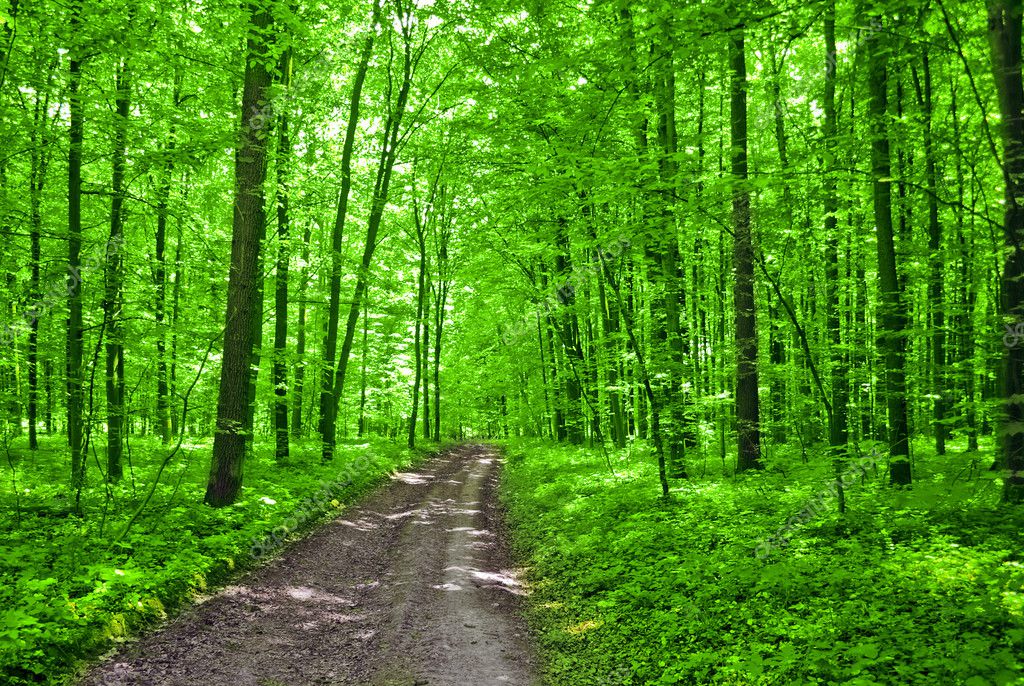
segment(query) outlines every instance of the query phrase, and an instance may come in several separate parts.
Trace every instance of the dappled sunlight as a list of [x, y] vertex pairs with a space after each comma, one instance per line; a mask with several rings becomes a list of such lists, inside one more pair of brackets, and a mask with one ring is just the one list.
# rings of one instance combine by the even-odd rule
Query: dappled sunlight
[[341, 526], [346, 527], [360, 531], [374, 531], [379, 530], [381, 526], [379, 522], [374, 521], [366, 517], [362, 517], [356, 520], [339, 519], [334, 522], [334, 526]]
[[295, 600], [351, 606], [355, 605], [354, 601], [320, 590], [302, 586], [297, 587], [287, 587], [283, 589], [284, 593]]
[[399, 481], [406, 484], [415, 485], [420, 485], [430, 483], [434, 479], [433, 475], [408, 472], [399, 472], [392, 475], [392, 480]]
[[523, 596], [527, 595], [521, 583], [516, 577], [516, 573], [509, 570], [503, 570], [499, 572], [491, 572], [469, 567], [455, 565], [446, 567], [444, 571], [449, 575], [451, 580], [443, 584], [434, 586], [434, 588], [447, 591], [460, 591], [470, 587], [502, 590], [515, 595]]

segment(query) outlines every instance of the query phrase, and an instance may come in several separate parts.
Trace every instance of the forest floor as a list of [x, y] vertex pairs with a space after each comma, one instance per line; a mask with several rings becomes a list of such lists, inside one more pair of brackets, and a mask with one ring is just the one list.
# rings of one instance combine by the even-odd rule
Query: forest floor
[[81, 686], [176, 685], [286, 686], [341, 685], [382, 686], [535, 685], [535, 661], [520, 612], [523, 592], [504, 541], [502, 519], [497, 504], [499, 456], [493, 447], [460, 445], [422, 463], [416, 471], [399, 473], [352, 509], [287, 549], [283, 554], [212, 597], [183, 612], [176, 620], [97, 665], [81, 682]]

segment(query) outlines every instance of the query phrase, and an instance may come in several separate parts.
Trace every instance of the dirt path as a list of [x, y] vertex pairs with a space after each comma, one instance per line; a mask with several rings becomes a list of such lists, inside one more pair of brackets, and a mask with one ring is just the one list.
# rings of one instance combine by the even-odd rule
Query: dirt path
[[189, 609], [163, 630], [145, 638], [92, 670], [80, 686], [303, 686], [326, 685], [393, 686], [534, 686], [538, 684], [519, 608], [522, 594], [501, 535], [501, 524], [496, 507], [498, 452], [486, 446], [461, 446], [431, 459], [415, 472], [399, 474], [344, 515], [290, 548], [286, 553], [204, 603]]

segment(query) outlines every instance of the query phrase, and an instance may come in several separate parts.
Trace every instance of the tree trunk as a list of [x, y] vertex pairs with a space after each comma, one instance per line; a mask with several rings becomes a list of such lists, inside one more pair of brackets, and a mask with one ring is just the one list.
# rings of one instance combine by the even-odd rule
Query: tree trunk
[[[834, 470], [840, 478], [844, 471], [848, 438], [847, 409], [849, 398], [846, 357], [842, 347], [839, 261], [841, 249], [837, 215], [839, 207], [835, 167], [838, 120], [835, 101], [837, 58], [835, 31], [835, 0], [829, 0], [825, 21], [825, 82], [823, 139], [826, 155], [823, 184], [824, 188], [824, 233], [828, 243], [825, 279], [827, 309], [827, 324], [831, 353], [831, 414], [829, 418], [829, 441], [832, 451]], [[842, 478], [836, 480], [839, 511], [845, 513], [845, 495]]]
[[897, 272], [892, 216], [890, 144], [888, 134], [888, 95], [887, 52], [889, 48], [880, 33], [867, 39], [869, 52], [870, 122], [871, 131], [873, 203], [876, 232], [879, 284], [878, 347], [884, 353], [885, 375], [885, 392], [888, 422], [888, 436], [890, 463], [890, 482], [895, 485], [907, 485], [911, 483], [905, 379], [905, 334], [906, 322]]
[[216, 430], [209, 479], [205, 499], [206, 504], [216, 507], [232, 504], [240, 493], [247, 443], [246, 426], [250, 405], [250, 368], [260, 311], [259, 269], [261, 240], [265, 229], [264, 186], [267, 171], [265, 112], [271, 78], [266, 62], [267, 42], [271, 20], [269, 9], [254, 3], [250, 9], [250, 27], [242, 104], [241, 131], [235, 162], [235, 199], [233, 217], [231, 263]]
[[[165, 151], [167, 158], [163, 171], [163, 178], [158, 189], [156, 208], [157, 220], [155, 239], [155, 255], [154, 284], [156, 292], [155, 304], [157, 367], [157, 428], [162, 441], [165, 445], [170, 442], [172, 434], [171, 405], [166, 344], [167, 333], [165, 329], [167, 302], [167, 290], [166, 239], [171, 187], [174, 170], [174, 153], [176, 145], [176, 127], [172, 121], [167, 145]], [[174, 86], [172, 96], [174, 108], [178, 107], [180, 99], [181, 75], [176, 71], [174, 77]]]
[[938, 171], [932, 127], [933, 107], [932, 77], [927, 46], [922, 46], [923, 89], [915, 69], [914, 75], [919, 107], [922, 111], [928, 211], [928, 224], [930, 277], [928, 294], [931, 312], [932, 356], [931, 370], [932, 374], [934, 434], [937, 455], [944, 455], [949, 432], [946, 422], [947, 409], [946, 390], [946, 339], [945, 304], [943, 299], [945, 255], [942, 244], [942, 229], [939, 218], [938, 199]]
[[[278, 243], [275, 286], [275, 320], [273, 378], [275, 401], [274, 423], [275, 427], [275, 458], [279, 464], [287, 463], [289, 458], [289, 431], [287, 349], [288, 327], [288, 290], [290, 249], [289, 240], [289, 178], [292, 150], [289, 128], [289, 113], [286, 105], [279, 114], [278, 127], [278, 143], [276, 161], [277, 193], [277, 233]], [[292, 51], [290, 45], [281, 57], [281, 68], [280, 85], [286, 91], [290, 88], [292, 68]]]
[[358, 428], [358, 435], [361, 439], [367, 431], [366, 407], [367, 391], [368, 335], [368, 298], [364, 295], [363, 308], [363, 322], [360, 377], [360, 398]]
[[416, 222], [417, 240], [420, 253], [419, 268], [417, 284], [417, 300], [414, 339], [415, 370], [413, 382], [411, 410], [408, 431], [408, 439], [407, 443], [410, 450], [415, 448], [419, 402], [419, 390], [422, 379], [423, 363], [422, 323], [423, 325], [427, 265], [424, 221], [419, 217], [417, 212]]
[[337, 403], [335, 382], [337, 346], [340, 309], [340, 293], [342, 262], [341, 247], [352, 180], [351, 165], [356, 134], [358, 128], [361, 94], [373, 50], [381, 0], [371, 0], [373, 7], [370, 25], [361, 51], [349, 105], [349, 114], [341, 162], [341, 186], [336, 216], [332, 232], [331, 273], [329, 285], [329, 299], [327, 329], [322, 354], [323, 365], [320, 389], [319, 407], [320, 411], [319, 428], [322, 444], [322, 459], [327, 462], [333, 458], [335, 440]]
[[[1024, 88], [1022, 84], [1022, 6], [1020, 0], [988, 0], [988, 20], [992, 59], [1000, 106], [1005, 206], [1003, 236], [1005, 251], [1001, 287], [1000, 313], [1004, 320], [1013, 320], [1011, 327], [1024, 320], [1024, 197]], [[1000, 393], [1003, 404], [1004, 422], [1002, 441], [1003, 466], [1008, 472], [1004, 484], [1003, 501], [1018, 503], [1024, 501], [1024, 345], [1018, 344], [1005, 346], [1000, 376]]]
[[737, 356], [736, 407], [738, 441], [738, 471], [761, 469], [758, 381], [758, 347], [755, 310], [753, 249], [750, 216], [750, 194], [747, 184], [748, 169], [747, 154], [747, 83], [744, 29], [738, 29], [731, 36], [731, 171], [734, 185], [733, 190], [732, 209], [734, 233], [734, 259], [735, 281], [734, 285], [735, 329]]
[[[30, 243], [31, 266], [30, 281], [30, 301], [36, 306], [41, 304], [41, 283], [40, 279], [42, 216], [41, 206], [48, 162], [48, 132], [46, 128], [49, 105], [49, 94], [42, 98], [37, 92], [35, 99], [31, 136], [30, 175], [29, 183], [31, 224]], [[29, 315], [29, 333], [27, 355], [28, 396], [29, 450], [38, 450], [37, 430], [39, 397], [38, 364], [39, 312], [31, 311]]]
[[296, 334], [295, 369], [294, 386], [292, 396], [292, 425], [291, 432], [292, 436], [299, 437], [304, 436], [302, 417], [306, 359], [306, 296], [308, 285], [308, 277], [309, 247], [311, 236], [311, 229], [308, 224], [303, 234], [303, 243], [301, 256], [303, 268], [302, 280], [300, 281], [298, 297], [298, 318]]
[[411, 86], [413, 62], [411, 36], [407, 34], [408, 29], [403, 25], [404, 44], [403, 79], [394, 107], [384, 126], [381, 151], [368, 220], [363, 254], [346, 323], [345, 334], [336, 368], [333, 389], [329, 395], [326, 415], [322, 416], [323, 461], [332, 459], [335, 440], [335, 429], [339, 403], [343, 393], [348, 361], [352, 348], [362, 302], [367, 286], [370, 268], [377, 245], [377, 237], [387, 202], [391, 177], [399, 149], [399, 136]]
[[[84, 399], [83, 376], [83, 339], [82, 280], [80, 275], [82, 234], [81, 215], [82, 157], [84, 107], [80, 93], [82, 65], [78, 48], [73, 48], [69, 62], [69, 147], [68, 170], [68, 303], [66, 380], [67, 386], [67, 429], [71, 458], [71, 485], [76, 494], [76, 510], [78, 510], [78, 497], [85, 480], [84, 427], [83, 419]], [[80, 24], [81, 0], [76, 0], [71, 6], [70, 24], [72, 35], [76, 35]]]
[[[441, 389], [440, 378], [440, 364], [442, 352], [443, 332], [445, 313], [450, 285], [450, 267], [448, 261], [448, 247], [451, 231], [451, 220], [449, 216], [439, 227], [437, 247], [437, 261], [438, 283], [434, 308], [434, 348], [433, 371], [434, 393], [433, 392], [434, 411], [433, 415], [435, 440], [440, 440], [441, 415], [440, 410]], [[443, 186], [441, 190], [442, 206], [445, 196], [445, 190]]]
[[121, 60], [116, 77], [115, 113], [116, 117], [113, 162], [110, 233], [106, 251], [105, 274], [105, 294], [103, 303], [106, 357], [107, 449], [107, 478], [113, 483], [123, 477], [122, 454], [125, 413], [124, 348], [120, 322], [123, 313], [122, 270], [124, 179], [126, 163], [127, 129], [129, 123], [131, 84], [128, 60]]

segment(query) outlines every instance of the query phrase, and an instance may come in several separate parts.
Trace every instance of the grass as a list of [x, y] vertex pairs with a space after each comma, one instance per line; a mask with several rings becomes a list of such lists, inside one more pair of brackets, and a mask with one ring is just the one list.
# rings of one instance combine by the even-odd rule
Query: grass
[[660, 500], [656, 473], [640, 445], [611, 457], [616, 476], [609, 473], [600, 452], [535, 442], [512, 441], [502, 489], [519, 556], [529, 565], [530, 622], [541, 643], [547, 684], [618, 686], [658, 684], [769, 684], [944, 685], [988, 686], [1024, 683], [1024, 572], [1021, 509], [999, 506], [999, 483], [991, 473], [969, 469], [980, 456], [951, 453], [940, 459], [917, 450], [916, 485], [907, 492], [887, 488], [884, 463], [848, 484], [848, 513], [840, 518], [830, 495], [807, 521], [793, 523], [785, 533], [790, 542], [759, 558], [759, 546], [819, 496], [833, 479], [820, 449], [805, 463], [796, 455], [775, 454], [770, 472], [732, 477], [709, 473], [705, 478], [676, 482], [670, 501]]

